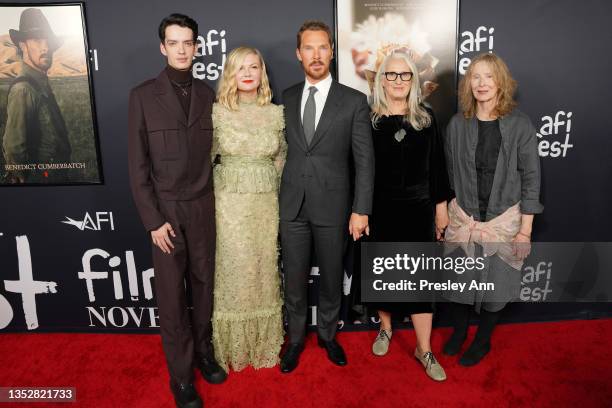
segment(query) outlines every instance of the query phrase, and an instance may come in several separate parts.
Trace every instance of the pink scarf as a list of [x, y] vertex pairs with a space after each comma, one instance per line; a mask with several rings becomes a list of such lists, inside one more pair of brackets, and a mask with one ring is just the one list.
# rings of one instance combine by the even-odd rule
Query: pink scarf
[[500, 259], [515, 269], [521, 270], [523, 263], [523, 259], [519, 259], [514, 253], [513, 239], [520, 230], [521, 222], [521, 215], [518, 203], [508, 209], [502, 214], [487, 222], [475, 221], [473, 217], [468, 215], [457, 203], [455, 198], [448, 205], [449, 223], [445, 233], [445, 242], [452, 244], [445, 247], [445, 254], [453, 251], [459, 246], [463, 249], [467, 256], [474, 257], [475, 243], [480, 244], [483, 248], [484, 256], [498, 255]]

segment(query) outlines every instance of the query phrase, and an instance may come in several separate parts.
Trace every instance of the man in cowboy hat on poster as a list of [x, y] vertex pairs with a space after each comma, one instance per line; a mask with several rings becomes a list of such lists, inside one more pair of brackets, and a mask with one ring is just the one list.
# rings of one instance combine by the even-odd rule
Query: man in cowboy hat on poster
[[65, 163], [70, 161], [71, 148], [64, 119], [48, 81], [47, 72], [52, 65], [53, 53], [61, 46], [61, 41], [53, 32], [47, 20], [40, 9], [28, 8], [23, 11], [20, 17], [19, 30], [9, 30], [10, 37], [22, 60], [19, 74], [10, 86], [8, 94], [6, 126], [3, 139], [3, 149], [7, 181], [11, 183], [50, 183], [66, 181], [66, 170], [38, 170], [37, 163]]

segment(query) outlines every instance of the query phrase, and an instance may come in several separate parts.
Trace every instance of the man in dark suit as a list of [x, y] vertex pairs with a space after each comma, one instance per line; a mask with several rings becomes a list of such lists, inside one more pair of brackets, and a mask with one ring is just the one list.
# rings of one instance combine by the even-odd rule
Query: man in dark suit
[[[348, 231], [356, 241], [364, 233], [369, 234], [368, 215], [371, 211], [374, 176], [374, 154], [366, 95], [333, 81], [329, 69], [333, 53], [331, 31], [325, 23], [307, 20], [298, 32], [296, 53], [306, 76], [305, 81], [283, 91], [288, 152], [280, 189], [280, 226], [285, 287], [285, 304], [288, 316], [288, 343], [281, 359], [281, 372], [288, 373], [297, 367], [304, 342], [306, 326], [308, 277], [311, 264], [311, 243], [313, 241], [320, 272], [317, 320], [319, 345], [326, 349], [328, 357], [333, 363], [342, 366], [347, 364], [345, 353], [335, 338], [341, 300], [343, 272], [342, 260]], [[350, 162], [351, 154], [355, 165], [354, 194], [351, 198]]]
[[[158, 76], [134, 88], [130, 94], [128, 148], [130, 181], [134, 199], [145, 228], [150, 232], [153, 244], [153, 260], [155, 271], [155, 286], [162, 342], [170, 375], [170, 384], [178, 407], [201, 407], [202, 402], [193, 385], [193, 365], [198, 365], [204, 378], [213, 384], [225, 381], [226, 374], [215, 360], [211, 343], [213, 287], [215, 243], [215, 223], [210, 154], [212, 141], [212, 122], [211, 113], [215, 94], [208, 86], [192, 77], [191, 66], [196, 47], [197, 23], [186, 15], [173, 14], [163, 19], [159, 27], [160, 51], [167, 59], [167, 66]], [[185, 284], [186, 279], [191, 285], [193, 312], [190, 319]]]

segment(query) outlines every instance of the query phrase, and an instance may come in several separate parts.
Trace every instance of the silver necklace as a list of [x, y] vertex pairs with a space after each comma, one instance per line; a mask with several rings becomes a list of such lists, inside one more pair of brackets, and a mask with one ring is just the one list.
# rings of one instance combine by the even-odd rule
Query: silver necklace
[[190, 86], [191, 85], [190, 83], [187, 85], [183, 86], [177, 82], [171, 79], [171, 81], [174, 85], [178, 87], [182, 94], [182, 96], [188, 96], [188, 92], [187, 90]]

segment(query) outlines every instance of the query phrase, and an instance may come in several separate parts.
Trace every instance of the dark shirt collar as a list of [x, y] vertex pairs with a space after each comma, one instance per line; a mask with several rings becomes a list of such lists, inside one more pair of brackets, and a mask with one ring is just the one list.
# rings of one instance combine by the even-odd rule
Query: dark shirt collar
[[170, 80], [182, 84], [186, 84], [191, 82], [192, 76], [191, 70], [180, 71], [168, 65], [166, 67], [166, 72]]

